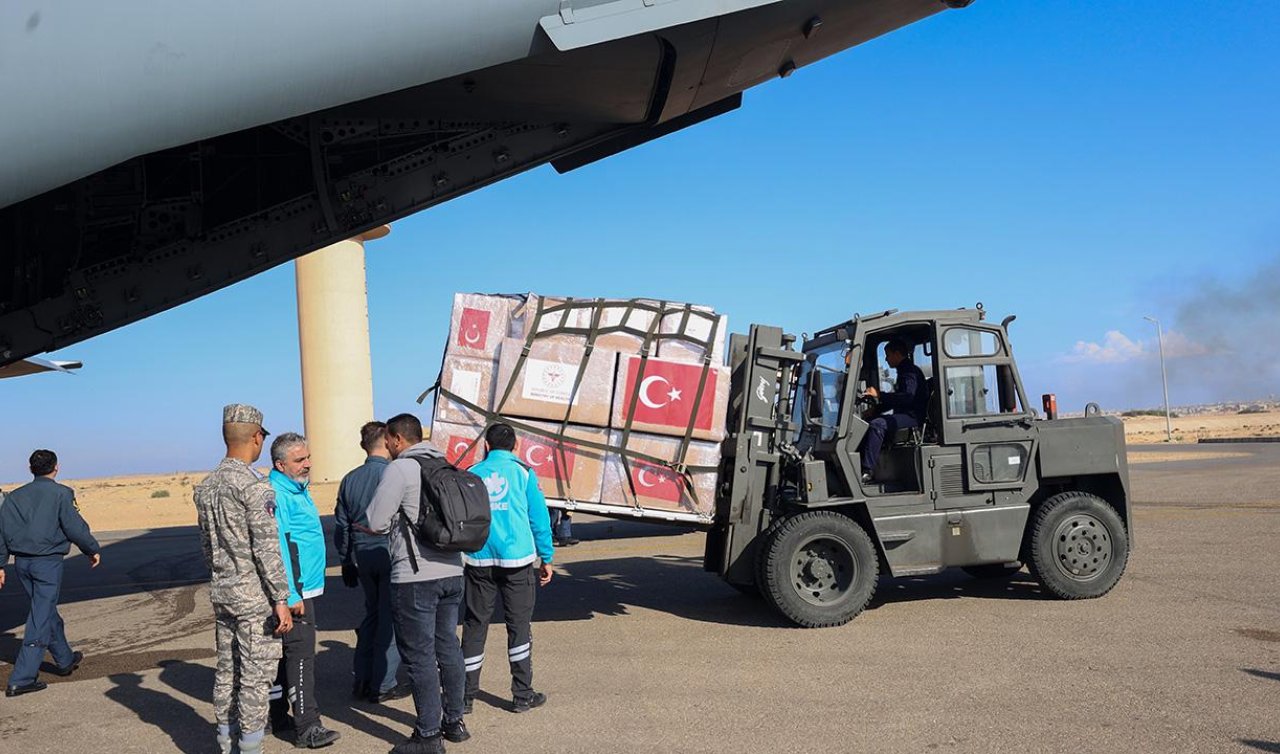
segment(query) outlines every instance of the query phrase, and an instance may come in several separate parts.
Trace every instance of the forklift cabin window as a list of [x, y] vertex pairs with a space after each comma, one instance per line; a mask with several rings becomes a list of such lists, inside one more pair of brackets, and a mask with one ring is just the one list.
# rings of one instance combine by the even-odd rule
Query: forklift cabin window
[[988, 331], [956, 327], [946, 330], [944, 337], [944, 349], [948, 357], [954, 358], [977, 357], [988, 357], [998, 355], [1000, 346], [995, 334]]
[[[823, 441], [834, 441], [838, 430], [841, 406], [848, 371], [847, 358], [849, 350], [846, 341], [838, 341], [812, 352], [809, 360], [804, 363], [800, 373], [798, 390], [804, 394], [795, 403], [795, 420], [803, 427], [812, 426], [813, 422], [820, 422], [819, 438]], [[820, 393], [812, 396], [809, 392], [809, 385], [819, 386]], [[820, 411], [810, 409], [820, 407]]]
[[947, 414], [953, 418], [960, 418], [1021, 411], [1017, 390], [1013, 382], [1011, 369], [1008, 365], [982, 364], [983, 365], [950, 366], [946, 368]]

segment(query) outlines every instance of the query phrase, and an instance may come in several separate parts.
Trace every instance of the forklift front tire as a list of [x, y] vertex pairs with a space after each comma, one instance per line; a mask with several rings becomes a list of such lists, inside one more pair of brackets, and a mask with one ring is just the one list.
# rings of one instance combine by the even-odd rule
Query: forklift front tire
[[871, 599], [877, 586], [879, 563], [875, 547], [864, 529], [850, 517], [833, 511], [810, 511], [790, 517], [775, 529], [764, 545], [760, 586], [766, 597], [780, 612], [797, 625], [808, 628], [832, 627], [846, 624], [863, 611]]

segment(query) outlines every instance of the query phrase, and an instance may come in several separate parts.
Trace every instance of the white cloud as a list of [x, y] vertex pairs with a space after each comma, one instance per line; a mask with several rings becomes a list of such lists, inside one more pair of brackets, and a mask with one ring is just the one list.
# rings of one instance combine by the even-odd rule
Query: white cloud
[[[1071, 352], [1058, 360], [1067, 363], [1121, 364], [1157, 357], [1159, 351], [1159, 345], [1154, 338], [1146, 341], [1135, 341], [1116, 329], [1106, 333], [1102, 342], [1077, 341]], [[1165, 358], [1172, 359], [1202, 356], [1212, 353], [1212, 349], [1172, 329], [1164, 334]]]
[[1136, 342], [1117, 330], [1107, 331], [1102, 343], [1077, 341], [1071, 353], [1061, 358], [1067, 363], [1123, 363], [1143, 358], [1147, 355], [1141, 342]]

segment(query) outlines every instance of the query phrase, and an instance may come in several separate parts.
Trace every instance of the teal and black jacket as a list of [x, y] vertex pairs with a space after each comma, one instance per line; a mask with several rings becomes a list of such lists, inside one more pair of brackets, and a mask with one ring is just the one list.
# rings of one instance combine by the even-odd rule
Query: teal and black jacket
[[326, 544], [318, 510], [311, 498], [307, 485], [293, 480], [275, 469], [270, 473], [270, 482], [276, 492], [276, 504], [274, 514], [277, 522], [282, 557], [289, 588], [289, 605], [294, 606], [306, 599], [311, 599], [324, 593], [326, 557]]
[[519, 568], [540, 561], [548, 565], [552, 562], [554, 553], [548, 508], [536, 476], [511, 451], [490, 451], [485, 460], [468, 469], [483, 480], [489, 494], [491, 514], [490, 535], [484, 548], [463, 558], [466, 566], [485, 567]]

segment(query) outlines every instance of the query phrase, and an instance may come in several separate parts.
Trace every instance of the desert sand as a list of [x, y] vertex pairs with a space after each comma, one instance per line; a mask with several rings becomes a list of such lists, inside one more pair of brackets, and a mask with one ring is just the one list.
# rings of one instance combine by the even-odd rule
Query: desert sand
[[[133, 530], [195, 525], [196, 519], [192, 495], [194, 486], [201, 481], [207, 472], [181, 472], [168, 474], [123, 476], [77, 480], [59, 480], [76, 490], [78, 503], [84, 516], [95, 531]], [[1190, 444], [1203, 437], [1280, 436], [1280, 412], [1255, 414], [1204, 414], [1173, 419], [1174, 444]], [[1143, 416], [1125, 418], [1126, 437], [1131, 444], [1162, 443], [1165, 438], [1164, 417]], [[313, 485], [312, 494], [322, 515], [331, 515], [335, 503], [337, 483]], [[1178, 450], [1172, 445], [1167, 451], [1130, 451], [1130, 462], [1136, 464], [1163, 462], [1177, 459]], [[1229, 446], [1221, 446], [1223, 450], [1211, 457], [1233, 458], [1239, 454]], [[0, 489], [11, 490], [23, 482], [0, 484]], [[1210, 458], [1200, 453], [1199, 459]]]

